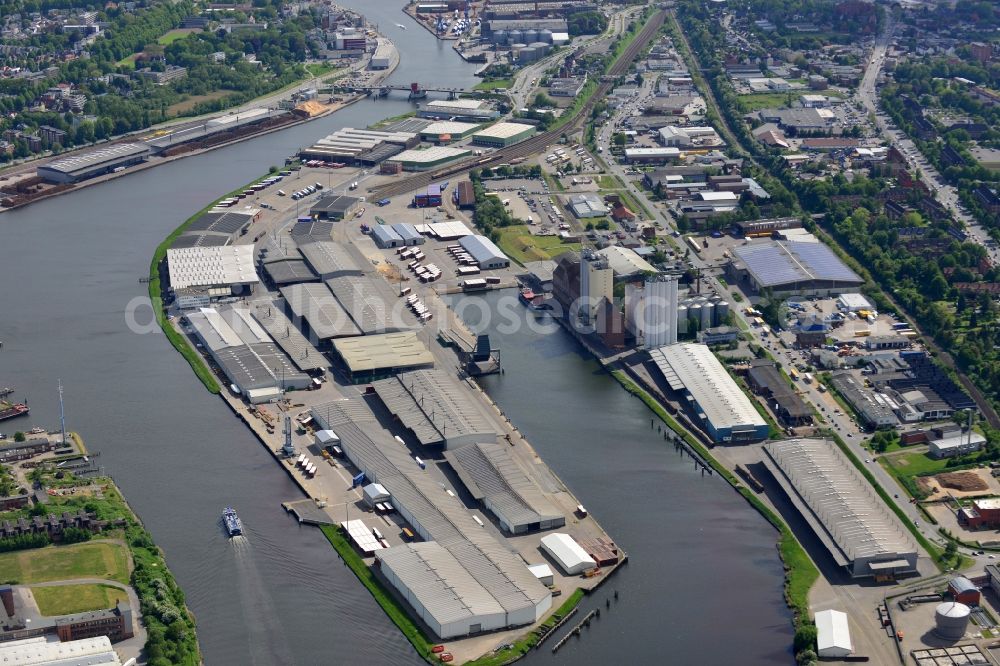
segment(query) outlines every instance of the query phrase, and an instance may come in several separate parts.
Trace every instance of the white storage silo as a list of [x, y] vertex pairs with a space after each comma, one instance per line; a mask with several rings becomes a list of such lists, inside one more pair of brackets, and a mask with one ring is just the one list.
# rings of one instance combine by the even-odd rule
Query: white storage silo
[[508, 39], [509, 43], [514, 44], [523, 43], [524, 39], [522, 31], [516, 29], [508, 31]]
[[677, 319], [676, 317], [678, 334], [686, 333], [688, 329], [688, 310], [687, 306], [682, 304], [683, 305], [678, 305], [677, 312]]
[[538, 40], [549, 44], [553, 43], [553, 32], [548, 29], [544, 29], [539, 31], [539, 35]]
[[498, 30], [493, 33], [492, 37], [493, 43], [500, 45], [506, 45], [508, 42], [508, 32], [505, 30]]
[[715, 305], [714, 319], [715, 325], [721, 325], [725, 323], [725, 321], [729, 314], [729, 309], [730, 307], [728, 301], [720, 300]]
[[[700, 303], [694, 302], [688, 306], [688, 318], [691, 322], [695, 322], [695, 326], [700, 327], [702, 314], [701, 316], [702, 305]], [[699, 330], [697, 327], [693, 330]]]
[[539, 40], [538, 31], [535, 29], [528, 29], [523, 32], [523, 42], [530, 44]]
[[712, 326], [714, 309], [714, 303], [707, 301], [702, 304], [701, 315], [701, 328], [704, 329]]
[[940, 637], [946, 640], [956, 641], [964, 639], [970, 617], [970, 608], [964, 604], [956, 602], [945, 602], [938, 605], [935, 610], [935, 620], [936, 624], [935, 633]]

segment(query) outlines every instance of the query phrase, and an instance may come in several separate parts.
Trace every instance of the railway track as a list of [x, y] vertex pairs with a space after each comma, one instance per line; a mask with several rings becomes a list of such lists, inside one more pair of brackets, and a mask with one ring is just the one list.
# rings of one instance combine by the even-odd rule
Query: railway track
[[[567, 123], [556, 129], [544, 132], [522, 142], [499, 150], [488, 157], [464, 161], [432, 172], [410, 176], [400, 180], [373, 188], [370, 193], [375, 199], [396, 196], [420, 189], [434, 182], [439, 182], [451, 176], [476, 168], [498, 166], [520, 157], [526, 157], [539, 153], [560, 139], [562, 134], [574, 131], [587, 119], [597, 102], [607, 96], [613, 86], [611, 82], [603, 81], [587, 103], [583, 105]], [[665, 10], [658, 10], [646, 23], [642, 30], [628, 47], [615, 61], [606, 73], [605, 78], [612, 79], [626, 72], [637, 56], [658, 33], [665, 21], [666, 15]]]

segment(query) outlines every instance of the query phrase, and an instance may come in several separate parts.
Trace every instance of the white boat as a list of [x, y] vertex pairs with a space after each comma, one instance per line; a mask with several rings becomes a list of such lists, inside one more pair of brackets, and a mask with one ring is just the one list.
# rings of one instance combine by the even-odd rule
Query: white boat
[[405, 25], [397, 23], [396, 26], [401, 29], [406, 30], [407, 28]]

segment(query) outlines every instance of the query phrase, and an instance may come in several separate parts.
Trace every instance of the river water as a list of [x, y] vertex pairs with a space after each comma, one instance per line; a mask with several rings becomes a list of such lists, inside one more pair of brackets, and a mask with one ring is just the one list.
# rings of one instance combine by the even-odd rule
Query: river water
[[[196, 617], [202, 649], [208, 666], [420, 663], [419, 658], [315, 529], [299, 527], [281, 508], [279, 502], [300, 497], [298, 489], [221, 401], [211, 398], [159, 331], [139, 336], [127, 328], [124, 314], [132, 300], [145, 294], [144, 276], [155, 247], [176, 225], [217, 196], [249, 181], [299, 148], [342, 126], [361, 127], [412, 108], [404, 99], [362, 102], [326, 118], [58, 197], [0, 215], [0, 385], [13, 385], [32, 405], [31, 423], [55, 427], [58, 421], [57, 379], [65, 385], [67, 426], [83, 435], [162, 547]], [[774, 547], [775, 536], [760, 517], [720, 482], [700, 476], [648, 429], [649, 414], [639, 402], [630, 398], [565, 334], [543, 335], [524, 330], [501, 339], [506, 375], [487, 379], [484, 385], [610, 533], [630, 552], [632, 560], [608, 587], [620, 590], [620, 601], [583, 640], [562, 650], [558, 663], [663, 663], [667, 654], [669, 663], [778, 663], [788, 661], [789, 619], [781, 601], [781, 569]], [[395, 42], [403, 58], [392, 82], [471, 86], [474, 68], [400, 12], [395, 1], [357, 4]], [[222, 506], [236, 505], [249, 533], [246, 541], [229, 542], [217, 524]]]

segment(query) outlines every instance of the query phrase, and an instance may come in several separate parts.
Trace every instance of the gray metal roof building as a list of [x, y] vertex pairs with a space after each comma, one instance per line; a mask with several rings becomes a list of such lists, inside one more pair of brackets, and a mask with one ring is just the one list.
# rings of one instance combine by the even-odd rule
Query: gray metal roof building
[[510, 260], [496, 244], [490, 239], [480, 235], [469, 235], [461, 238], [459, 242], [464, 250], [469, 253], [482, 269], [504, 268], [510, 266]]
[[397, 589], [436, 636], [448, 638], [472, 634], [474, 626], [480, 631], [506, 629], [506, 613], [497, 601], [449, 551], [435, 541], [419, 543], [406, 544], [375, 553], [382, 572], [393, 586]]
[[310, 215], [322, 219], [342, 220], [349, 215], [356, 211], [360, 206], [360, 199], [355, 197], [340, 195], [329, 195], [324, 197], [314, 204], [310, 209]]
[[502, 529], [514, 535], [532, 530], [556, 528], [565, 525], [565, 516], [545, 497], [537, 483], [531, 479], [510, 454], [508, 445], [496, 442], [472, 444], [445, 452], [445, 456], [473, 497], [482, 503], [499, 521]]
[[230, 244], [231, 238], [229, 235], [208, 232], [210, 233], [185, 233], [180, 235], [172, 242], [171, 247], [173, 249], [196, 247], [203, 247], [224, 246]]
[[346, 275], [362, 276], [362, 270], [347, 247], [331, 241], [317, 241], [300, 245], [300, 252], [315, 273], [323, 280]]
[[399, 300], [384, 279], [377, 275], [356, 275], [346, 274], [326, 280], [326, 285], [343, 308], [350, 316], [357, 328], [364, 334], [368, 334], [407, 330], [416, 327], [407, 323], [403, 318], [409, 316], [402, 307], [393, 308], [393, 304]]
[[747, 397], [707, 346], [699, 344], [683, 343], [661, 347], [651, 351], [650, 355], [672, 390], [680, 392], [686, 397], [690, 409], [701, 419], [713, 441], [722, 442], [763, 440], [767, 438], [769, 431], [768, 423], [757, 411]]
[[[449, 559], [438, 552], [427, 556], [445, 572], [456, 561], [479, 586], [471, 585], [460, 571], [447, 580], [457, 583], [448, 593], [449, 586], [408, 584], [414, 579], [402, 568], [417, 565], [411, 554], [400, 556], [399, 571], [389, 579], [422, 618], [431, 608], [441, 620], [451, 617], [443, 610], [454, 607], [441, 596], [454, 593], [465, 600], [465, 605], [479, 610], [461, 614], [440, 625], [442, 639], [488, 630], [528, 625], [540, 619], [551, 607], [551, 592], [540, 584], [518, 555], [499, 542], [472, 519], [472, 515], [457, 498], [443, 492], [434, 477], [417, 467], [406, 448], [401, 446], [380, 425], [362, 400], [342, 400], [315, 406], [312, 410], [313, 417], [322, 428], [334, 430], [341, 439], [341, 446], [350, 461], [372, 481], [383, 484], [401, 515], [423, 539], [435, 542], [453, 557]], [[489, 594], [505, 615], [500, 622], [494, 616], [497, 607], [487, 600], [472, 602], [481, 589]], [[381, 551], [379, 556], [390, 555], [403, 546]]]
[[36, 169], [36, 174], [47, 181], [57, 183], [72, 183], [112, 172], [115, 168], [128, 166], [140, 163], [146, 159], [150, 153], [149, 147], [139, 143], [120, 143], [99, 148], [82, 153], [54, 160]]
[[347, 336], [356, 336], [362, 334], [348, 314], [325, 285], [321, 283], [303, 283], [281, 287], [280, 292], [294, 317], [306, 323], [308, 327], [303, 329], [307, 336], [318, 341]]
[[444, 370], [427, 369], [406, 372], [389, 378], [373, 382], [372, 386], [381, 400], [403, 425], [410, 430], [422, 445], [443, 445], [447, 448], [454, 448], [477, 442], [495, 442], [498, 435], [478, 407], [469, 397], [466, 390]]
[[827, 547], [837, 564], [844, 567], [852, 577], [891, 576], [916, 572], [917, 551], [905, 530], [867, 481], [832, 441], [813, 439], [793, 439], [768, 442], [763, 447], [767, 455], [765, 463], [795, 506]]
[[311, 222], [298, 222], [291, 227], [291, 236], [300, 247], [310, 242], [323, 241], [330, 241], [335, 224], [331, 222], [313, 221]]
[[863, 284], [863, 280], [856, 274], [824, 243], [789, 241], [767, 241], [738, 246], [733, 251], [735, 256], [730, 268], [740, 276], [745, 276], [756, 290], [770, 289], [777, 293], [832, 295], [846, 291], [855, 290]]
[[263, 264], [263, 269], [273, 284], [279, 287], [287, 285], [308, 282], [318, 282], [320, 278], [312, 271], [307, 263], [300, 259], [290, 259], [288, 260], [275, 261]]
[[408, 246], [422, 244], [426, 241], [426, 238], [417, 231], [415, 225], [408, 223], [396, 223], [391, 226], [393, 231], [402, 238], [404, 245]]
[[371, 237], [379, 247], [385, 249], [399, 247], [404, 245], [404, 240], [392, 227], [384, 225], [374, 225], [371, 229]]
[[329, 361], [309, 342], [286, 316], [278, 303], [256, 303], [251, 312], [254, 319], [282, 349], [299, 369], [305, 372], [322, 369], [329, 366]]
[[856, 411], [866, 427], [877, 429], [896, 427], [898, 420], [890, 404], [879, 394], [874, 391], [867, 390], [861, 386], [850, 371], [845, 370], [832, 373], [831, 382], [837, 391], [852, 407]]
[[188, 314], [187, 318], [197, 337], [229, 380], [251, 402], [265, 402], [281, 395], [282, 388], [307, 388], [311, 380], [294, 366], [291, 360], [271, 339], [266, 332], [251, 316], [247, 309], [230, 307], [219, 310], [204, 308]]

